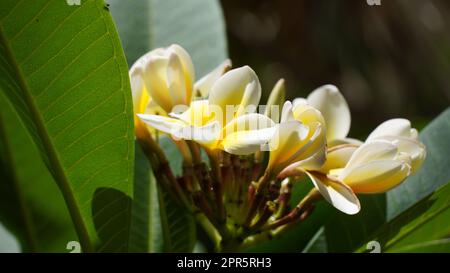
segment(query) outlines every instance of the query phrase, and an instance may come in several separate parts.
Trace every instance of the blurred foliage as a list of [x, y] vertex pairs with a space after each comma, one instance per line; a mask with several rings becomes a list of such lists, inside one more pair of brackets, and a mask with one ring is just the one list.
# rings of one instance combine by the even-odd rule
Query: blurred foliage
[[222, 0], [227, 26], [230, 54], [235, 66], [247, 64], [253, 67], [260, 77], [266, 97], [278, 78], [282, 77], [287, 80], [287, 98], [292, 99], [299, 96], [305, 96], [315, 88], [328, 83], [336, 84], [341, 90], [348, 101], [352, 112], [353, 124], [350, 135], [356, 137], [365, 137], [374, 126], [387, 119], [401, 116], [411, 120], [416, 128], [421, 128], [450, 104], [450, 78], [448, 74], [450, 66], [450, 2], [443, 0], [424, 1], [418, 0], [398, 0], [382, 1], [381, 6], [369, 6], [365, 0], [353, 1], [307, 1], [287, 0], [283, 1], [263, 0]]

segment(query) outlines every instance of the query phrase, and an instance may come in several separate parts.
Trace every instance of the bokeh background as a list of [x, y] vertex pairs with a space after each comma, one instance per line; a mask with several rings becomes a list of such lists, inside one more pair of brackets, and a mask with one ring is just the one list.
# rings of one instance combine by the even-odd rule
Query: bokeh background
[[410, 119], [415, 127], [420, 129], [450, 105], [450, 0], [381, 0], [381, 6], [369, 6], [365, 0], [335, 1], [261, 0], [221, 0], [226, 22], [230, 56], [234, 66], [250, 65], [259, 75], [266, 97], [277, 80], [282, 77], [287, 80], [287, 98], [292, 99], [299, 96], [305, 96], [314, 89], [324, 84], [332, 83], [338, 86], [348, 102], [352, 113], [352, 125], [350, 136], [357, 137], [364, 137], [377, 125], [388, 118], [403, 117]]

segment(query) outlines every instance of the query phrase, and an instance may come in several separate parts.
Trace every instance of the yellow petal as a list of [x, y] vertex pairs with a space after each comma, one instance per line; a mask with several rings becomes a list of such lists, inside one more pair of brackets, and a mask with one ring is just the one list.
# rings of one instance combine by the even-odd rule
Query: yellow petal
[[321, 124], [324, 129], [326, 128], [325, 122], [321, 112], [310, 105], [305, 103], [299, 103], [297, 102], [292, 111], [293, 111], [293, 115], [295, 119], [305, 124], [310, 124], [314, 122], [317, 122]]
[[148, 91], [153, 100], [159, 105], [167, 112], [171, 112], [174, 105], [172, 101], [171, 94], [168, 87], [167, 70], [168, 65], [169, 61], [167, 57], [159, 57], [155, 56], [148, 61], [145, 71], [145, 75], [144, 80]]
[[208, 100], [195, 100], [197, 101], [192, 101], [190, 107], [185, 111], [181, 114], [174, 113], [170, 113], [170, 116], [175, 117], [182, 120], [191, 125], [198, 126], [204, 126], [209, 123], [213, 121], [216, 114], [210, 106]]
[[378, 161], [374, 161], [358, 166], [340, 179], [357, 193], [379, 193], [387, 191], [401, 183], [410, 173], [411, 168], [409, 164], [405, 163], [404, 160], [382, 160]]
[[277, 174], [282, 170], [293, 163], [305, 160], [315, 156], [319, 150], [324, 149], [325, 143], [324, 133], [319, 123], [314, 123], [308, 126], [305, 125], [297, 121], [290, 121], [279, 124], [276, 132], [270, 142], [269, 141], [270, 154], [268, 166], [268, 170], [277, 173]]
[[340, 169], [345, 167], [350, 159], [353, 153], [357, 150], [358, 146], [349, 144], [343, 144], [345, 145], [340, 145], [332, 147], [333, 148], [328, 149], [325, 164], [320, 168], [321, 172], [326, 173], [333, 169]]
[[336, 208], [344, 213], [352, 215], [358, 213], [360, 210], [360, 203], [357, 197], [350, 187], [341, 182], [337, 180], [331, 179], [322, 174], [306, 172], [310, 178], [316, 188], [326, 200]]

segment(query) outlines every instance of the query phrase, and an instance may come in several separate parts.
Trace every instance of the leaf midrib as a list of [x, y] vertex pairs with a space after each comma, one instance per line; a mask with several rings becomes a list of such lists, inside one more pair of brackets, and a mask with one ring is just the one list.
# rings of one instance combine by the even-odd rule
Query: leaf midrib
[[89, 237], [88, 232], [82, 217], [69, 183], [68, 179], [60, 162], [60, 160], [49, 135], [46, 129], [42, 118], [36, 106], [28, 86], [22, 72], [15, 59], [10, 45], [5, 36], [2, 23], [0, 21], [0, 40], [5, 46], [6, 57], [15, 73], [16, 78], [24, 96], [26, 104], [30, 111], [32, 119], [36, 127], [38, 133], [41, 139], [51, 165], [51, 172], [55, 179], [62, 193], [75, 226], [76, 230], [84, 251], [89, 252], [93, 252], [93, 247]]

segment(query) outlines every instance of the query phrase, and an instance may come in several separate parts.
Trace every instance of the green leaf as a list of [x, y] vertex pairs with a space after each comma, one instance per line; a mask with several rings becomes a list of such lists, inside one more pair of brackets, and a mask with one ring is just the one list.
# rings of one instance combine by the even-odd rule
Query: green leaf
[[169, 193], [162, 187], [158, 185], [159, 205], [160, 203], [161, 222], [164, 240], [164, 252], [192, 252], [196, 242], [196, 224], [192, 213], [173, 200]]
[[419, 200], [431, 193], [440, 186], [450, 181], [450, 158], [449, 154], [450, 148], [450, 107], [446, 110], [435, 119], [420, 133], [419, 138], [424, 144], [427, 150], [427, 156], [421, 169], [399, 186], [387, 193], [387, 211], [388, 219], [391, 219], [412, 205]]
[[107, 8], [102, 0], [86, 0], [79, 6], [70, 6], [64, 1], [41, 0], [29, 1], [2, 0], [0, 12], [0, 87], [19, 115], [46, 162], [65, 199], [84, 251], [125, 251], [128, 245], [129, 221], [133, 173], [134, 150], [132, 116], [132, 103], [126, 63], [115, 28]]
[[0, 128], [1, 167], [0, 198], [0, 219], [20, 241], [22, 251], [27, 252], [33, 251], [38, 252], [67, 252], [66, 246], [69, 241], [76, 241], [77, 237], [64, 200], [60, 191], [42, 160], [37, 149], [22, 123], [7, 100], [0, 91]]
[[[137, 0], [133, 1], [113, 0], [108, 0], [113, 15], [130, 65], [149, 50], [159, 47], [165, 47], [175, 43], [180, 44], [190, 53], [195, 66], [197, 79], [204, 75], [227, 58], [227, 46], [224, 19], [218, 0], [191, 0], [187, 1], [171, 0]], [[139, 16], [130, 16], [130, 14], [139, 14]]]
[[[383, 226], [371, 239], [380, 242], [383, 252], [422, 252], [426, 251], [439, 252], [448, 252], [450, 249], [450, 184], [446, 184], [437, 190], [432, 194], [423, 199], [412, 207], [405, 211]], [[364, 251], [366, 246], [362, 246], [358, 251]]]
[[158, 195], [156, 181], [153, 175], [148, 161], [139, 146], [136, 143], [135, 164], [134, 195], [133, 202], [132, 220], [130, 234], [130, 252], [159, 252], [163, 251], [163, 237], [160, 217]]
[[351, 252], [365, 242], [370, 235], [386, 222], [386, 199], [385, 194], [380, 194], [378, 195], [360, 195], [359, 197], [361, 204], [361, 211], [355, 215], [348, 215], [336, 210], [334, 212], [330, 217], [330, 221], [325, 226], [326, 245], [327, 245], [328, 252]]

